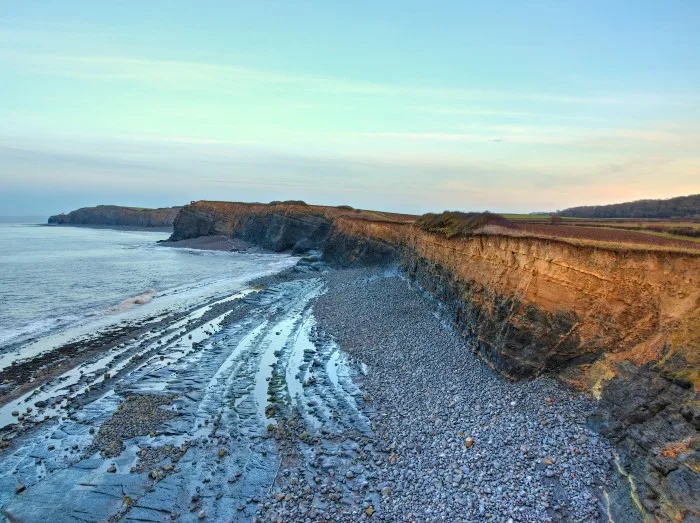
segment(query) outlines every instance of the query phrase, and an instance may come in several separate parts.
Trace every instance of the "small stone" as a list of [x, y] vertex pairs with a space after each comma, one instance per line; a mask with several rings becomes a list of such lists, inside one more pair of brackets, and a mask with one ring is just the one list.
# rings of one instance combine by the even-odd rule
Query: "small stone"
[[18, 494], [22, 492], [26, 489], [25, 485], [20, 481], [18, 481], [18, 482], [15, 489], [16, 494]]
[[222, 458], [226, 455], [226, 450], [224, 448], [220, 448], [218, 451], [218, 455], [221, 459]]
[[116, 473], [117, 469], [115, 465], [113, 463], [107, 470], [108, 473]]
[[346, 476], [347, 479], [352, 479], [356, 476], [354, 474], [351, 470], [347, 472], [345, 476]]
[[465, 448], [470, 448], [473, 446], [474, 442], [474, 438], [470, 436], [465, 439], [464, 444]]
[[372, 505], [369, 505], [365, 510], [365, 514], [368, 516], [372, 516], [375, 512], [375, 510]]
[[19, 411], [15, 410], [13, 410], [11, 414], [14, 418], [15, 417], [19, 416]]
[[200, 519], [204, 519], [206, 516], [206, 514], [204, 510], [201, 510], [198, 514], [198, 518]]
[[55, 448], [56, 448], [54, 444], [51, 444], [47, 446], [48, 450], [55, 450]]

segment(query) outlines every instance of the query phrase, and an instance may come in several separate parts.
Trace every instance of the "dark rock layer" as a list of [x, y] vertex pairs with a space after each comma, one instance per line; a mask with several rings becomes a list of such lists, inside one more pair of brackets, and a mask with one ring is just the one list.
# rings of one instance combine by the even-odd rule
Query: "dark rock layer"
[[685, 516], [687, 521], [697, 521], [700, 514], [700, 441], [700, 402], [693, 391], [664, 377], [651, 366], [639, 367], [629, 364], [620, 366], [621, 373], [605, 385], [598, 411], [590, 420], [595, 428], [614, 442], [620, 452], [620, 467], [631, 477], [638, 494], [638, 502], [648, 514], [653, 514], [663, 520], [672, 520]]
[[[531, 305], [524, 305], [515, 297], [503, 296], [473, 281], [465, 281], [457, 278], [447, 269], [408, 252], [404, 259], [409, 276], [417, 281], [447, 308], [456, 326], [470, 342], [472, 349], [500, 372], [509, 377], [519, 379], [535, 376], [545, 371], [555, 370], [581, 360], [577, 351], [579, 343], [576, 334], [569, 334], [577, 321], [575, 314], [550, 314]], [[595, 355], [587, 353], [585, 360], [595, 359]], [[517, 315], [513, 313], [524, 308], [524, 313]]]
[[174, 221], [174, 230], [168, 241], [178, 241], [205, 236], [212, 234], [214, 222], [211, 217], [198, 213], [193, 212], [187, 209], [182, 209], [177, 215]]
[[329, 234], [332, 222], [320, 216], [308, 215], [296, 215], [275, 213], [266, 215], [252, 216], [248, 217], [238, 235], [242, 239], [268, 249], [280, 252], [290, 250], [295, 253], [302, 253], [314, 249], [322, 248]]
[[260, 247], [278, 252], [291, 252], [298, 255], [313, 250], [323, 251], [324, 260], [335, 266], [345, 267], [355, 265], [375, 265], [384, 264], [396, 259], [398, 252], [396, 246], [371, 238], [349, 236], [334, 229], [332, 220], [325, 216], [306, 213], [290, 213], [283, 210], [264, 213], [254, 213], [237, 217], [233, 226], [221, 216], [200, 211], [193, 211], [185, 207], [175, 219], [174, 231], [169, 240], [176, 241], [210, 235], [224, 235], [243, 240]]

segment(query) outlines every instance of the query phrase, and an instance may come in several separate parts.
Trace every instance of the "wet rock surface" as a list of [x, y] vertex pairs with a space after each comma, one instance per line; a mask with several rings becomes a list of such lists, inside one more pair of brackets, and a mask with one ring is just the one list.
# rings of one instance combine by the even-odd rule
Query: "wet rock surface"
[[594, 404], [546, 378], [511, 384], [471, 353], [466, 342], [443, 320], [439, 305], [392, 271], [350, 270], [329, 272], [313, 254], [299, 268], [255, 282], [266, 287], [210, 306], [124, 347], [125, 352], [110, 367], [82, 377], [51, 419], [41, 421], [49, 406], [26, 413], [32, 423], [16, 431], [0, 455], [0, 507], [18, 521], [74, 521], [592, 521], [606, 518], [605, 491], [611, 484], [611, 447], [585, 425]]
[[620, 471], [627, 479], [634, 491], [634, 501], [638, 509], [662, 521], [684, 520], [689, 521], [700, 520], [700, 420], [700, 401], [690, 387], [682, 382], [677, 383], [660, 374], [653, 366], [640, 367], [629, 365], [620, 367], [623, 372], [605, 385], [600, 408], [591, 419], [593, 426], [615, 443], [618, 450], [617, 463]]

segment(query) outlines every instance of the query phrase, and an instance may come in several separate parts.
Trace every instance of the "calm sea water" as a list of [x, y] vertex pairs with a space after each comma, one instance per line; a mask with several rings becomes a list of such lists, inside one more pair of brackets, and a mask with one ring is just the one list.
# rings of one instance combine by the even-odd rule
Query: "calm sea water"
[[290, 256], [271, 254], [245, 254], [178, 249], [158, 246], [155, 241], [167, 238], [168, 234], [163, 232], [134, 231], [10, 224], [0, 224], [0, 354], [58, 333], [66, 333], [81, 327], [83, 331], [143, 315], [192, 306], [204, 300], [236, 291], [250, 278], [278, 271], [294, 262]]

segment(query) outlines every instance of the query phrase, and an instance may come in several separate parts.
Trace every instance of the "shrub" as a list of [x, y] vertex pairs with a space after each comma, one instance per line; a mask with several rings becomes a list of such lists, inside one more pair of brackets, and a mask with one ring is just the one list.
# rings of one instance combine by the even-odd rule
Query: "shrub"
[[469, 236], [479, 229], [489, 225], [495, 225], [510, 228], [515, 228], [514, 224], [502, 216], [488, 212], [476, 213], [466, 213], [454, 211], [446, 211], [440, 214], [428, 213], [418, 218], [415, 223], [420, 229], [430, 232], [442, 234], [448, 238], [455, 236]]

